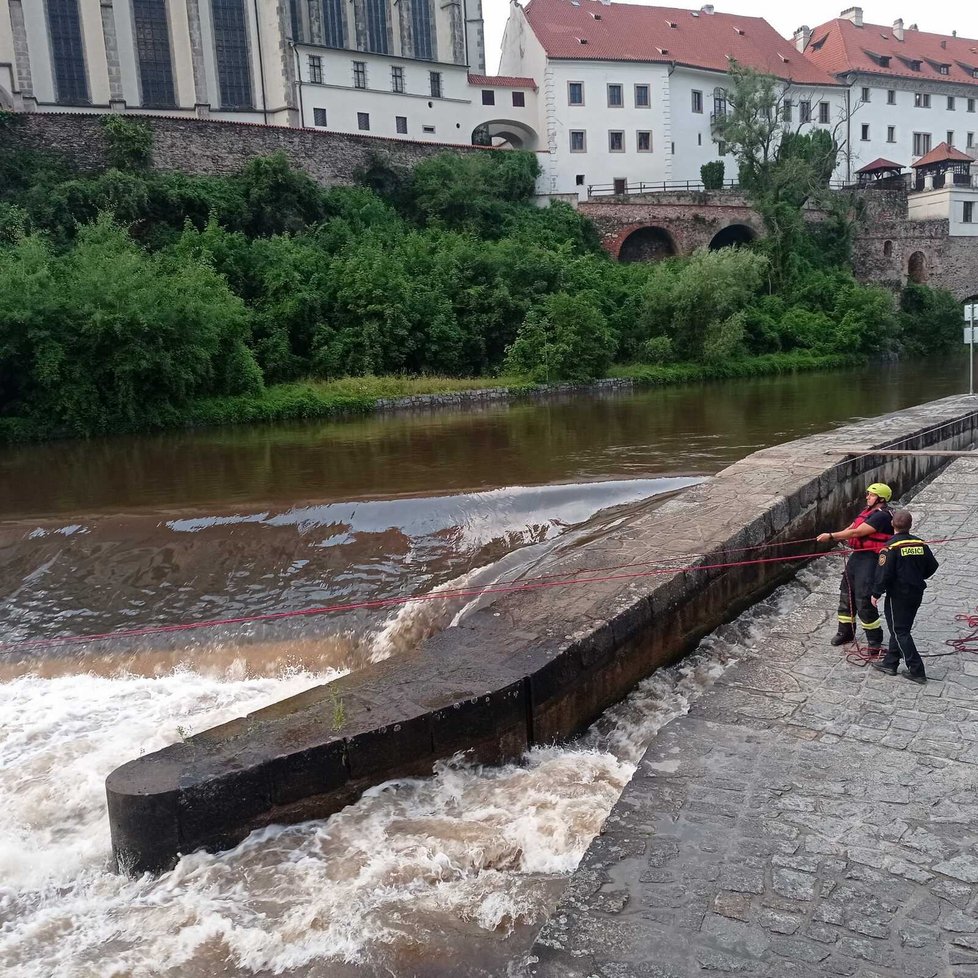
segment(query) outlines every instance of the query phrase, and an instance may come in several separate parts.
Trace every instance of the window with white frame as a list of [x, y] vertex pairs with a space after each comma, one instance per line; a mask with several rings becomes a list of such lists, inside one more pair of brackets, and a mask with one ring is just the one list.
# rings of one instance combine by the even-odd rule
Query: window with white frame
[[624, 152], [625, 148], [624, 131], [613, 130], [608, 132], [608, 144], [610, 152]]
[[703, 113], [703, 95], [702, 91], [696, 90], [691, 91], [691, 104], [692, 112], [699, 114]]
[[327, 113], [325, 108], [319, 107], [314, 107], [313, 112], [313, 118], [314, 126], [321, 127], [327, 127]]
[[861, 92], [861, 101], [864, 103], [869, 103], [870, 99], [871, 91], [869, 87], [862, 87]]
[[613, 83], [607, 84], [607, 103], [608, 107], [623, 107], [623, 92], [621, 84]]
[[520, 91], [514, 91], [512, 94], [512, 105], [515, 107], [525, 107], [525, 93]]
[[586, 152], [586, 131], [582, 130], [570, 130], [569, 135], [570, 152]]
[[367, 85], [366, 63], [361, 61], [353, 61], [353, 65], [354, 87], [358, 89], [365, 89]]
[[404, 70], [402, 66], [392, 66], [391, 71], [391, 80], [392, 92], [397, 93], [403, 93], [405, 89], [404, 78]]
[[972, 113], [975, 112], [976, 98], [967, 98], [967, 111]]
[[887, 126], [887, 143], [896, 143], [895, 126]]
[[974, 132], [968, 132], [967, 135], [966, 148], [970, 149], [974, 147]]
[[647, 84], [636, 84], [634, 87], [634, 103], [636, 108], [650, 108], [650, 86]]
[[954, 131], [946, 131], [946, 141], [949, 146], [954, 146]]
[[649, 130], [639, 130], [636, 134], [636, 147], [638, 152], [652, 152], [652, 132]]
[[918, 92], [914, 94], [914, 103], [915, 107], [930, 108], [931, 106], [931, 98], [929, 93], [922, 93]]
[[568, 84], [568, 104], [574, 106], [580, 106], [585, 104], [584, 99], [584, 83], [579, 81], [570, 81]]
[[892, 105], [896, 104], [896, 90], [887, 90], [887, 104]]
[[828, 124], [830, 121], [830, 107], [829, 103], [824, 101], [819, 103], [819, 124]]
[[490, 89], [481, 91], [482, 105], [491, 106], [495, 104], [495, 92]]
[[956, 98], [953, 96], [947, 96], [947, 107], [948, 111], [955, 111], [956, 107]]
[[915, 132], [913, 135], [913, 155], [917, 157], [923, 156], [931, 150], [931, 134]]
[[963, 204], [963, 214], [962, 219], [963, 223], [973, 223], [974, 203], [973, 201], [965, 201]]
[[370, 120], [369, 113], [363, 112], [358, 112], [357, 115], [358, 129], [362, 131], [370, 131]]
[[430, 94], [432, 98], [442, 98], [442, 76], [441, 72], [429, 71]]
[[799, 121], [802, 123], [811, 123], [811, 102], [808, 100], [801, 100], [799, 103]]
[[861, 141], [870, 141], [870, 125], [865, 123], [861, 125]]
[[408, 130], [408, 126], [407, 117], [403, 116], [395, 116], [395, 129], [398, 134], [407, 134]]
[[309, 79], [312, 84], [323, 84], [323, 65], [321, 56], [310, 55], [308, 58], [308, 63]]

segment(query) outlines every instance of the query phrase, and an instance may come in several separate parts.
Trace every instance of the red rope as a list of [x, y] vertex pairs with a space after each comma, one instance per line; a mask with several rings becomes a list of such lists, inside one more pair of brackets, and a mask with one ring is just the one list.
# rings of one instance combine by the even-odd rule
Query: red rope
[[962, 637], [946, 640], [945, 644], [958, 653], [965, 653], [978, 654], [978, 614], [959, 614], [955, 616], [955, 621], [965, 622], [967, 626], [971, 629], [970, 633]]

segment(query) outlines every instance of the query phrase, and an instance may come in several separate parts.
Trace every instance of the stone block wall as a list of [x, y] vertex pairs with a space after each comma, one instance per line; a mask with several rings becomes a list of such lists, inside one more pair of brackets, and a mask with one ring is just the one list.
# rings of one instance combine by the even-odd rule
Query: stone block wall
[[[283, 151], [293, 164], [323, 186], [350, 185], [356, 173], [378, 156], [407, 169], [441, 152], [494, 152], [484, 148], [373, 137], [314, 130], [195, 119], [130, 114], [126, 117], [148, 125], [153, 133], [153, 164], [156, 169], [204, 175], [237, 171], [247, 159]], [[100, 114], [54, 113], [27, 113], [18, 115], [15, 124], [2, 130], [1, 136], [29, 148], [58, 151], [72, 157], [82, 169], [96, 169], [106, 166], [106, 143]]]

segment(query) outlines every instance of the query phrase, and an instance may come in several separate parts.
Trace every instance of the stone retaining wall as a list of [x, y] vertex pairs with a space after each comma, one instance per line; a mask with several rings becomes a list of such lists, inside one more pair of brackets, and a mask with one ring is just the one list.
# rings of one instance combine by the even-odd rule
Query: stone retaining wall
[[[811, 552], [816, 531], [849, 522], [868, 482], [886, 481], [903, 493], [941, 466], [941, 456], [845, 456], [838, 447], [965, 448], [975, 440], [978, 422], [974, 399], [958, 396], [755, 453], [587, 548], [563, 555], [546, 568], [551, 587], [506, 594], [408, 653], [265, 708], [120, 767], [106, 781], [113, 850], [119, 866], [127, 872], [160, 871], [172, 866], [182, 852], [230, 847], [261, 826], [330, 816], [358, 797], [367, 787], [397, 777], [429, 774], [435, 761], [462, 751], [487, 764], [518, 758], [529, 747], [575, 736], [649, 673], [682, 657], [703, 636], [770, 591], [794, 571], [798, 561], [777, 560]], [[761, 553], [769, 562], [730, 567], [752, 553]], [[609, 574], [608, 565], [633, 569]]]

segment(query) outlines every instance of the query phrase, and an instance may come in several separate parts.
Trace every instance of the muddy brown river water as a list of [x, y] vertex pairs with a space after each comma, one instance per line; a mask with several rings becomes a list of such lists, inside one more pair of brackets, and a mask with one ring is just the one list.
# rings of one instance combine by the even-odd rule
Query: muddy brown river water
[[264, 830], [228, 854], [192, 854], [161, 879], [124, 880], [111, 874], [102, 781], [117, 763], [380, 658], [398, 654], [466, 612], [465, 600], [426, 602], [120, 641], [32, 647], [27, 642], [424, 594], [538, 572], [555, 549], [572, 548], [627, 524], [634, 514], [761, 447], [967, 389], [967, 363], [954, 359], [941, 364], [906, 364], [864, 371], [786, 377], [325, 423], [214, 431], [5, 449], [0, 458], [0, 807], [0, 973], [26, 978], [93, 976], [497, 975], [530, 940], [652, 737], [733, 656], [750, 620], [676, 669], [657, 674], [574, 745], [531, 751], [522, 764], [481, 772], [456, 759], [427, 779], [387, 784], [328, 821]]

